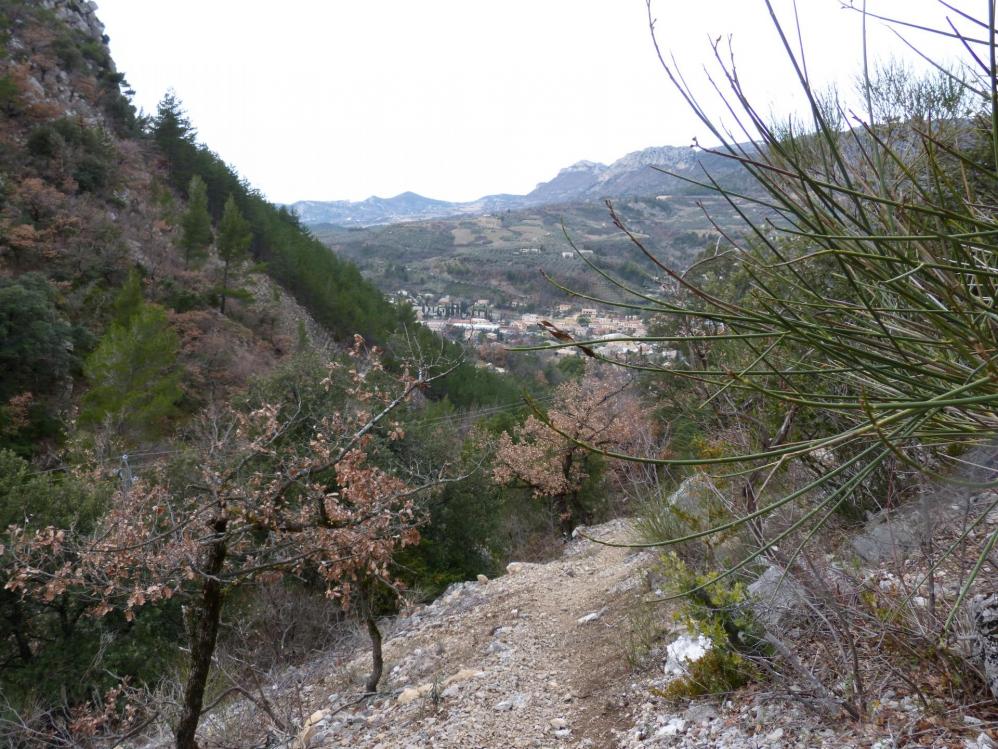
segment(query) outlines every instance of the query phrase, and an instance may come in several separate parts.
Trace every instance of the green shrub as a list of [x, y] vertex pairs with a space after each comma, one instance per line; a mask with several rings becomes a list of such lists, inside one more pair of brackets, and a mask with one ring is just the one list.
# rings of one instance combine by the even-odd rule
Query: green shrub
[[65, 146], [65, 142], [60, 134], [52, 127], [48, 125], [43, 125], [32, 131], [27, 140], [26, 145], [28, 152], [35, 157], [45, 159], [50, 159], [59, 155]]
[[93, 130], [85, 126], [82, 121], [69, 118], [61, 118], [46, 126], [56, 131], [66, 143], [75, 147], [88, 146], [92, 149], [98, 142]]
[[79, 53], [86, 59], [96, 64], [102, 68], [109, 68], [111, 64], [111, 58], [105, 45], [101, 42], [95, 39], [86, 38], [79, 43]]
[[106, 500], [106, 487], [84, 483], [58, 473], [36, 473], [27, 461], [8, 450], [0, 449], [0, 529], [4, 529], [13, 524], [24, 524], [28, 519], [35, 528], [51, 525], [61, 528], [75, 527], [86, 534], [104, 511]]
[[421, 541], [416, 545], [406, 549], [397, 557], [407, 583], [433, 595], [439, 594], [451, 583], [472, 579], [478, 574], [493, 575], [497, 570], [500, 552], [495, 546], [501, 508], [500, 489], [479, 472], [465, 481], [449, 485], [437, 496], [431, 498], [427, 503], [428, 524], [421, 530]]
[[72, 72], [81, 68], [84, 62], [84, 57], [74, 37], [70, 34], [61, 35], [53, 44], [52, 48], [62, 67], [67, 71]]
[[737, 652], [726, 648], [718, 648], [716, 645], [697, 660], [687, 665], [687, 673], [671, 682], [662, 690], [651, 688], [652, 693], [669, 700], [684, 700], [700, 697], [725, 695], [750, 683], [758, 677], [758, 669]]
[[171, 279], [164, 279], [161, 285], [162, 301], [164, 305], [180, 313], [216, 306], [217, 302], [211, 295], [207, 295], [177, 284]]
[[763, 638], [764, 631], [753, 615], [748, 603], [746, 591], [741, 583], [728, 581], [712, 582], [715, 575], [713, 570], [703, 574], [695, 574], [674, 552], [662, 556], [662, 570], [684, 596], [684, 603], [677, 615], [692, 633], [704, 636], [711, 641], [712, 647], [702, 658], [687, 664], [687, 673], [670, 684], [661, 695], [671, 698], [706, 696], [730, 692], [758, 678], [761, 672], [751, 659], [768, 658], [772, 650]]
[[27, 151], [34, 157], [45, 161], [61, 157], [68, 163], [73, 177], [76, 181], [80, 192], [98, 192], [107, 187], [111, 180], [113, 169], [114, 149], [103, 130], [86, 126], [82, 121], [65, 118], [34, 128], [26, 142]]
[[110, 177], [110, 166], [103, 158], [88, 154], [81, 158], [73, 172], [73, 178], [77, 181], [79, 192], [98, 192], [108, 185]]
[[20, 90], [13, 78], [8, 75], [0, 76], [0, 110], [8, 114], [15, 114], [20, 108]]

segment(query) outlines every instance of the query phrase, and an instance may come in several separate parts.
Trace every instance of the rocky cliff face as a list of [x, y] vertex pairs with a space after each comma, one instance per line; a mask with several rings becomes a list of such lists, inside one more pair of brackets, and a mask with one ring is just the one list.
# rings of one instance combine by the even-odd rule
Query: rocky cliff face
[[[105, 108], [108, 99], [118, 94], [117, 85], [121, 80], [108, 49], [104, 26], [96, 16], [96, 3], [77, 0], [39, 0], [38, 6], [56, 21], [44, 30], [27, 18], [15, 16], [11, 27], [7, 50], [15, 78], [21, 83], [21, 95], [29, 106], [57, 108], [62, 117], [81, 118], [90, 126], [105, 125]], [[88, 78], [92, 78], [97, 85], [80, 85]]]
[[97, 16], [98, 3], [87, 0], [40, 0], [41, 6], [54, 12], [58, 18], [68, 26], [88, 35], [92, 38], [104, 42], [104, 25]]

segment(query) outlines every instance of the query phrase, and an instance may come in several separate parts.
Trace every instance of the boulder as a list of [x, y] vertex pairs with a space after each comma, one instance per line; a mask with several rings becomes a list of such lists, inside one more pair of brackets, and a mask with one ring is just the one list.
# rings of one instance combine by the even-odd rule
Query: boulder
[[330, 715], [330, 711], [326, 709], [321, 709], [314, 712], [305, 722], [295, 741], [294, 746], [298, 749], [309, 749], [316, 744], [316, 739], [324, 727]]
[[874, 563], [900, 555], [918, 546], [920, 535], [919, 528], [920, 520], [916, 512], [910, 509], [907, 513], [890, 512], [884, 511], [873, 517], [867, 524], [866, 528], [852, 540], [851, 544], [857, 555], [867, 562]]
[[422, 695], [418, 689], [409, 687], [403, 690], [399, 695], [397, 699], [398, 704], [403, 705], [409, 704], [422, 696]]
[[700, 660], [712, 647], [712, 641], [701, 634], [694, 635], [690, 633], [681, 635], [666, 647], [666, 661], [664, 668], [666, 673], [673, 676], [685, 675], [688, 671], [686, 664]]
[[485, 672], [472, 669], [463, 668], [454, 674], [446, 678], [443, 685], [447, 686], [465, 681], [473, 678], [477, 678], [485, 675]]
[[598, 621], [607, 610], [607, 606], [598, 611], [589, 613], [581, 617], [577, 620], [577, 624], [582, 625]]
[[994, 698], [998, 700], [998, 593], [994, 593], [989, 596], [976, 596], [972, 603], [971, 610], [973, 625], [973, 654], [983, 667], [988, 688]]
[[748, 592], [752, 599], [752, 611], [756, 618], [770, 631], [777, 632], [786, 627], [790, 621], [802, 614], [807, 595], [803, 588], [790, 577], [784, 574], [784, 570], [776, 566], [769, 566], [760, 577], [748, 586]]

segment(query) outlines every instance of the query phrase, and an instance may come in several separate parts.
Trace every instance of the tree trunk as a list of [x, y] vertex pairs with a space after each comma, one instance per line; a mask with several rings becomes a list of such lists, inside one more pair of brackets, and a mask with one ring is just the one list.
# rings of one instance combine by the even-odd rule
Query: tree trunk
[[557, 495], [556, 505], [558, 510], [560, 527], [562, 533], [566, 538], [570, 538], [573, 528], [574, 516], [572, 510], [572, 503], [568, 494]]
[[229, 262], [227, 259], [224, 265], [223, 278], [223, 282], [221, 294], [220, 313], [224, 315], [225, 310], [227, 291], [227, 283], [229, 268]]
[[209, 545], [203, 570], [204, 580], [201, 598], [193, 613], [190, 631], [191, 656], [190, 669], [184, 691], [181, 718], [176, 729], [176, 749], [198, 749], [196, 734], [203, 705], [205, 688], [217, 639], [222, 605], [222, 585], [218, 576], [223, 567], [227, 551], [224, 534], [226, 529], [227, 520], [219, 518], [212, 524], [216, 537]]
[[375, 693], [383, 672], [382, 636], [373, 613], [369, 613], [366, 619], [366, 622], [372, 646], [372, 671], [366, 683], [365, 688], [366, 693], [371, 694]]
[[[11, 626], [12, 631], [17, 647], [19, 656], [24, 663], [28, 663], [33, 659], [33, 655], [24, 627], [24, 620], [20, 602], [11, 594], [10, 599], [11, 608], [10, 613], [6, 618]], [[4, 592], [4, 599], [9, 595]]]
[[[578, 493], [576, 488], [570, 493], [566, 493], [558, 495], [558, 501], [559, 517], [562, 533], [569, 539], [573, 530], [574, 514], [574, 495]], [[571, 473], [574, 461], [574, 451], [570, 450], [562, 461], [562, 473], [566, 486], [570, 487], [573, 485], [571, 479]]]

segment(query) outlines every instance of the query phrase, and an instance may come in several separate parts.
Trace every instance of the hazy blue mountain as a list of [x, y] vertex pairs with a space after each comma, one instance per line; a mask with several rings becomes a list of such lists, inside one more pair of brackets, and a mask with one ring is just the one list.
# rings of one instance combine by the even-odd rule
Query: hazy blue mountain
[[716, 179], [729, 184], [740, 179], [741, 167], [732, 160], [686, 147], [665, 146], [650, 148], [630, 153], [609, 165], [588, 161], [581, 161], [562, 169], [552, 180], [538, 184], [528, 195], [488, 195], [474, 201], [452, 202], [437, 200], [409, 192], [388, 198], [374, 196], [362, 201], [299, 201], [290, 205], [307, 225], [372, 226], [464, 215], [476, 215], [565, 203], [600, 201], [605, 198], [651, 197], [663, 194], [689, 194], [699, 190], [695, 187], [654, 167], [700, 181], [704, 178], [703, 168], [707, 168]]

